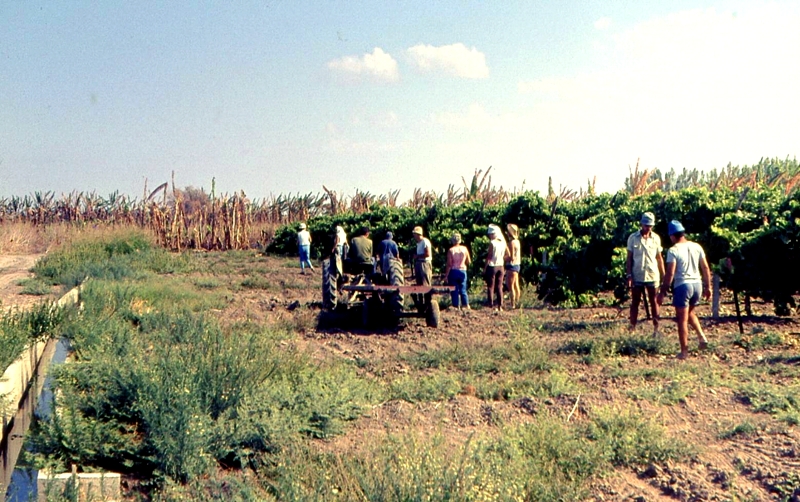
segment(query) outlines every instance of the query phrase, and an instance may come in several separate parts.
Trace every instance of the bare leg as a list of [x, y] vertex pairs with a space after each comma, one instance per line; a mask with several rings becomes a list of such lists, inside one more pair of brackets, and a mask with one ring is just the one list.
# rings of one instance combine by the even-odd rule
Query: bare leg
[[512, 307], [515, 308], [519, 308], [521, 303], [521, 292], [519, 280], [519, 272], [513, 272], [512, 275], [513, 276], [512, 283], [512, 289], [514, 293], [515, 303]]
[[676, 316], [676, 320], [678, 331], [680, 348], [680, 352], [678, 356], [681, 360], [688, 356], [688, 327], [689, 307], [679, 307], [675, 306]]
[[699, 347], [702, 350], [706, 349], [708, 341], [704, 334], [698, 318], [695, 312], [695, 306], [690, 306], [688, 310], [688, 323], [697, 334], [698, 335]]
[[658, 331], [659, 323], [659, 308], [658, 304], [656, 300], [656, 287], [647, 287], [646, 290], [647, 295], [651, 309], [653, 323], [654, 329], [654, 334]]
[[632, 286], [632, 301], [630, 309], [630, 314], [629, 318], [630, 322], [630, 329], [634, 330], [637, 324], [639, 307], [641, 301], [642, 293], [642, 287]]

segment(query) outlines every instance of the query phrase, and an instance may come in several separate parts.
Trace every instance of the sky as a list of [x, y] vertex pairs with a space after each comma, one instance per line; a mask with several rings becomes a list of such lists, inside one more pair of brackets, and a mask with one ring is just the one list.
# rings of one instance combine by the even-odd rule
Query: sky
[[0, 198], [40, 191], [122, 193], [137, 197], [173, 177], [178, 188], [189, 186], [225, 194], [242, 190], [251, 198], [322, 192], [324, 187], [349, 196], [357, 190], [381, 195], [399, 189], [401, 202], [417, 188], [442, 192], [491, 167], [492, 183], [508, 190], [547, 190], [549, 177], [555, 188], [581, 189], [594, 179], [597, 191], [612, 192], [622, 188], [630, 169], [710, 169], [757, 163], [761, 157], [795, 158], [800, 155], [800, 2], [745, 1], [495, 0], [357, 1], [326, 0], [163, 2], [7, 0], [0, 7]]

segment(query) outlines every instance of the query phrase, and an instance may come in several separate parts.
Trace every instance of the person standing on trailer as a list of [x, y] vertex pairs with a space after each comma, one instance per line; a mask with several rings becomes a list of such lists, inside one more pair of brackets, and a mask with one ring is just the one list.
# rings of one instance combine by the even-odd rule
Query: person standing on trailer
[[352, 239], [348, 254], [348, 258], [351, 270], [357, 274], [363, 274], [370, 277], [374, 271], [374, 265], [372, 260], [373, 254], [373, 245], [372, 241], [369, 237], [370, 233], [370, 228], [364, 225], [360, 230], [358, 235]]
[[[430, 286], [432, 283], [432, 246], [430, 240], [424, 237], [422, 227], [417, 226], [412, 229], [412, 234], [417, 244], [414, 257], [414, 263], [415, 279], [416, 285]], [[418, 307], [424, 303], [423, 299], [423, 295], [418, 294], [411, 296]]]
[[656, 300], [656, 293], [665, 272], [661, 241], [660, 236], [651, 230], [656, 222], [653, 213], [645, 211], [640, 220], [640, 230], [631, 234], [627, 241], [626, 278], [627, 288], [631, 290], [632, 296], [629, 318], [629, 330], [634, 331], [637, 324], [639, 307], [643, 294], [650, 308], [654, 330], [653, 335], [658, 336], [659, 320], [659, 305]]
[[389, 269], [391, 259], [400, 259], [400, 255], [398, 245], [393, 239], [393, 234], [391, 231], [387, 231], [385, 235], [385, 239], [379, 244], [377, 257], [380, 262], [381, 273], [388, 279]]
[[301, 274], [305, 275], [305, 267], [308, 266], [311, 272], [315, 271], [310, 260], [310, 252], [311, 236], [305, 223], [300, 223], [297, 235], [297, 240], [299, 251], [299, 255]]

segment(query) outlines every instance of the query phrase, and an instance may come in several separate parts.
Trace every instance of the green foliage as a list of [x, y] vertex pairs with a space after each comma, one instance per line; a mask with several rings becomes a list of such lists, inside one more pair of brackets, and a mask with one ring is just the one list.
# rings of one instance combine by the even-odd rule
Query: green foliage
[[82, 283], [87, 278], [121, 279], [134, 277], [146, 271], [161, 274], [171, 273], [185, 269], [187, 261], [185, 255], [174, 255], [161, 248], [154, 246], [143, 231], [132, 230], [119, 233], [105, 240], [85, 240], [77, 242], [68, 247], [59, 249], [48, 254], [36, 263], [33, 270], [38, 277], [70, 288]]
[[431, 438], [415, 435], [370, 437], [367, 447], [355, 452], [319, 453], [302, 444], [295, 444], [285, 450], [286, 455], [269, 470], [267, 489], [278, 498], [289, 500], [369, 500], [394, 501], [417, 500], [444, 501], [453, 500], [474, 501], [485, 500], [516, 501], [583, 500], [589, 496], [590, 482], [608, 472], [616, 465], [630, 465], [684, 458], [689, 449], [664, 434], [664, 430], [642, 416], [628, 411], [622, 412], [622, 418], [614, 418], [612, 410], [600, 410], [599, 415], [586, 427], [571, 427], [559, 417], [545, 413], [529, 424], [504, 429], [499, 437], [472, 436], [465, 441], [454, 441], [439, 434]]
[[603, 358], [618, 356], [625, 356], [632, 357], [670, 353], [670, 347], [664, 339], [647, 335], [628, 334], [608, 337], [585, 338], [568, 340], [558, 351], [562, 353], [583, 355], [587, 363], [601, 362]]
[[51, 285], [44, 281], [36, 277], [23, 279], [17, 282], [17, 285], [22, 287], [20, 294], [35, 296], [42, 296], [50, 294], [52, 291]]
[[[343, 363], [321, 363], [281, 346], [287, 333], [249, 323], [234, 324], [224, 328], [202, 313], [225, 305], [224, 297], [214, 292], [201, 293], [180, 277], [156, 276], [141, 259], [139, 247], [119, 244], [113, 248], [119, 266], [132, 272], [124, 282], [99, 278], [88, 283], [82, 292], [84, 307], [81, 318], [65, 323], [65, 331], [75, 352], [72, 362], [54, 371], [58, 412], [39, 423], [32, 440], [38, 464], [54, 464], [64, 467], [73, 463], [90, 468], [108, 469], [150, 477], [160, 482], [197, 483], [221, 466], [260, 467], [292, 437], [327, 437], [342, 432], [345, 423], [357, 417], [363, 405], [378, 399], [378, 388], [358, 378], [352, 367]], [[50, 326], [36, 309], [26, 318], [30, 333], [45, 334]], [[73, 251], [64, 250], [61, 275], [74, 275], [70, 265], [81, 268]], [[93, 244], [80, 249], [100, 249], [97, 256], [105, 256], [107, 246]]]
[[655, 417], [646, 417], [631, 408], [620, 409], [613, 407], [607, 407], [596, 411], [595, 415], [587, 426], [586, 435], [598, 444], [610, 462], [616, 466], [624, 466], [643, 465], [680, 459], [690, 455], [691, 451], [687, 445], [677, 442], [666, 434], [666, 429], [658, 423]]
[[[519, 224], [523, 258], [521, 276], [524, 282], [537, 285], [539, 298], [553, 304], [578, 306], [595, 302], [599, 291], [613, 291], [618, 301], [626, 301], [625, 266], [627, 237], [638, 228], [638, 222], [642, 212], [651, 211], [657, 216], [654, 230], [660, 237], [665, 248], [671, 245], [666, 229], [669, 221], [678, 218], [686, 227], [689, 237], [703, 245], [709, 261], [722, 273], [724, 286], [773, 302], [779, 315], [790, 314], [796, 306], [792, 297], [800, 283], [800, 262], [794, 258], [800, 254], [800, 191], [787, 189], [779, 182], [783, 178], [796, 183], [799, 173], [796, 160], [763, 159], [757, 166], [729, 167], [719, 173], [711, 171], [705, 179], [696, 172], [670, 173], [663, 179], [659, 171], [653, 173], [666, 190], [633, 196], [627, 190], [612, 194], [590, 194], [577, 198], [542, 197], [536, 192], [525, 192], [502, 204], [486, 205], [476, 199], [447, 207], [438, 203], [424, 209], [374, 205], [368, 213], [350, 213], [312, 218], [307, 222], [313, 237], [313, 254], [321, 258], [331, 251], [335, 225], [342, 225], [350, 234], [365, 224], [372, 228], [372, 240], [379, 243], [386, 230], [392, 230], [407, 259], [412, 251], [411, 228], [421, 225], [434, 246], [434, 269], [442, 270], [450, 235], [457, 230], [475, 259], [469, 277], [479, 278], [488, 243], [485, 233], [489, 223]], [[288, 225], [279, 228], [269, 248], [272, 253], [296, 254], [296, 226]], [[741, 181], [748, 177], [752, 181], [745, 186]]]
[[68, 317], [67, 312], [62, 308], [58, 308], [49, 303], [39, 303], [26, 311], [16, 310], [0, 312], [0, 374], [31, 344], [60, 334], [61, 326]]

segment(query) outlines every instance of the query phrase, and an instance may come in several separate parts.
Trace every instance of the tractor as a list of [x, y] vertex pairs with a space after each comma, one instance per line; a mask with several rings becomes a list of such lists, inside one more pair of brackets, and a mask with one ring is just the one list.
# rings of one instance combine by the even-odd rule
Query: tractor
[[[366, 327], [374, 327], [380, 325], [396, 326], [401, 318], [410, 317], [425, 317], [427, 326], [437, 328], [440, 321], [440, 312], [438, 302], [433, 298], [434, 294], [450, 293], [455, 286], [427, 286], [405, 285], [403, 263], [400, 259], [390, 258], [387, 274], [371, 273], [353, 273], [339, 255], [337, 251], [329, 258], [322, 262], [322, 292], [323, 308], [327, 311], [344, 311], [354, 308], [361, 308], [361, 324]], [[406, 311], [404, 307], [404, 298], [405, 294], [413, 294], [415, 306], [415, 311]]]

